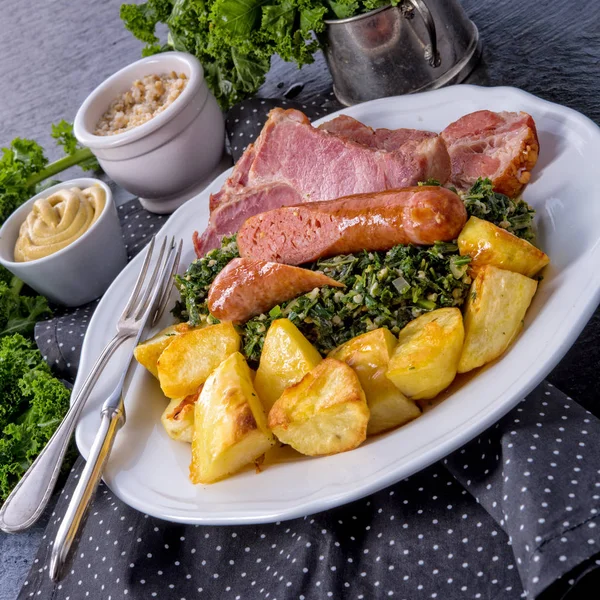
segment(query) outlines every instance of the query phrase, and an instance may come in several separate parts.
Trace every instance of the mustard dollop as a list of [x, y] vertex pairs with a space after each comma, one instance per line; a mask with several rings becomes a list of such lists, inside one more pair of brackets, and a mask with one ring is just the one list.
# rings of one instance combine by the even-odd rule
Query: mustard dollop
[[35, 201], [32, 210], [21, 227], [14, 251], [14, 261], [19, 262], [27, 262], [48, 256], [66, 247], [83, 235], [99, 217], [106, 203], [106, 193], [100, 186], [96, 185], [83, 190], [75, 187], [68, 189], [62, 189], [45, 198], [41, 198]]

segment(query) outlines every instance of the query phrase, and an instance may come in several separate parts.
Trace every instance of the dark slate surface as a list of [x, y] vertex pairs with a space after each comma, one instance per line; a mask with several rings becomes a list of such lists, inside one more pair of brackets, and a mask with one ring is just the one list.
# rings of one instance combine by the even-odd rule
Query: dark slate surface
[[[33, 137], [50, 147], [49, 124], [63, 118], [72, 119], [81, 102], [93, 87], [114, 71], [139, 57], [140, 45], [122, 28], [118, 15], [119, 1], [57, 0], [51, 3], [12, 3], [10, 11], [4, 10], [0, 22], [0, 70], [4, 82], [0, 100], [0, 144], [7, 144], [14, 136]], [[483, 85], [512, 85], [580, 111], [600, 124], [600, 2], [585, 0], [462, 0], [468, 14], [478, 25], [484, 45], [484, 58], [472, 80]], [[597, 312], [570, 351], [548, 378], [551, 382], [596, 414], [600, 414], [598, 397], [600, 356], [600, 316]], [[25, 577], [42, 534], [40, 527], [20, 537], [0, 534], [0, 599], [12, 600]], [[300, 70], [275, 60], [268, 81], [260, 92], [265, 96], [279, 96], [299, 83], [305, 85], [296, 99], [310, 102], [315, 94], [330, 90], [330, 81], [321, 56], [315, 64]]]

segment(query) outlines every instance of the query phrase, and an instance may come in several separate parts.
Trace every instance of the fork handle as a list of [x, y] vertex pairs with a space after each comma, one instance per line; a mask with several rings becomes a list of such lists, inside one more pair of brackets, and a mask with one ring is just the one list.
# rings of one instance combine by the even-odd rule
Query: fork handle
[[62, 463], [80, 414], [100, 374], [115, 351], [128, 337], [118, 334], [105, 347], [85, 381], [78, 396], [74, 399], [63, 420], [49, 441], [9, 496], [0, 510], [0, 530], [10, 533], [18, 532], [28, 528], [40, 517], [50, 498], [61, 470]]
[[85, 466], [82, 472], [56, 536], [51, 553], [49, 571], [50, 578], [54, 581], [59, 581], [77, 545], [79, 538], [78, 534], [81, 530], [86, 519], [90, 505], [100, 481], [107, 461], [110, 455], [117, 432], [124, 421], [123, 405], [121, 400], [120, 406], [102, 411], [101, 422]]

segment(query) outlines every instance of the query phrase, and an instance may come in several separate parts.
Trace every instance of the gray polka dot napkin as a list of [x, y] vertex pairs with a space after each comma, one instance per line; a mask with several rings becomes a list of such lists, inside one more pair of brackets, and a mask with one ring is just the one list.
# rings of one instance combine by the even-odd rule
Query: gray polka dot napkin
[[[60, 599], [160, 598], [165, 599], [218, 598], [245, 599], [368, 599], [393, 597], [402, 599], [437, 598], [444, 600], [474, 598], [491, 599], [542, 598], [562, 598], [600, 563], [599, 513], [600, 505], [600, 447], [587, 441], [600, 439], [600, 422], [561, 393], [544, 383], [505, 418], [451, 457], [387, 489], [352, 504], [304, 518], [267, 525], [219, 527], [184, 526], [160, 521], [127, 507], [102, 485], [93, 505], [70, 570], [60, 585], [51, 584], [47, 571], [52, 542], [84, 461], [80, 458], [59, 498], [34, 565], [18, 598], [38, 597]], [[568, 425], [561, 418], [567, 410]], [[592, 599], [594, 595], [569, 596]]]
[[[92, 507], [68, 576], [57, 586], [47, 576], [49, 554], [56, 531], [82, 467], [82, 458], [77, 462], [57, 504], [32, 569], [20, 593], [19, 599], [37, 597], [59, 599], [161, 598], [178, 600], [195, 598], [268, 599], [366, 599], [394, 597], [404, 599], [437, 598], [444, 600], [473, 598], [509, 600], [516, 599], [596, 598], [598, 593], [582, 591], [589, 580], [599, 575], [600, 553], [600, 421], [548, 383], [543, 383], [500, 422], [445, 460], [385, 490], [343, 507], [301, 519], [268, 525], [227, 527], [182, 526], [161, 521], [127, 507], [102, 484]], [[35, 337], [46, 359], [67, 379], [75, 377], [82, 338], [95, 302], [38, 325]], [[236, 160], [260, 130], [269, 109], [284, 102], [255, 99], [233, 108], [227, 117], [227, 129], [232, 152]], [[123, 231], [132, 257], [165, 218], [148, 214], [134, 200], [120, 209]], [[296, 106], [314, 118], [325, 108]]]

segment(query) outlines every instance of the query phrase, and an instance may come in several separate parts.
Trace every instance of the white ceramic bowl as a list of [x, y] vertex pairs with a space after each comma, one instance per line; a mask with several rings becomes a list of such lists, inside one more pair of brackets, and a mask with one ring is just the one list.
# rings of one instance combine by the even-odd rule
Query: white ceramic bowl
[[[0, 263], [36, 291], [45, 296], [55, 303], [70, 306], [78, 306], [95, 299], [102, 295], [127, 263], [127, 256], [118, 216], [110, 188], [100, 180], [89, 178], [78, 178], [55, 185], [34, 196], [15, 211], [5, 222], [0, 231]], [[82, 236], [54, 254], [33, 261], [14, 262], [14, 250], [21, 225], [31, 211], [34, 203], [38, 198], [44, 198], [61, 189], [76, 187], [83, 189], [97, 184], [106, 192], [106, 204], [98, 219]]]
[[[191, 196], [198, 186], [212, 178], [223, 153], [225, 137], [223, 116], [204, 79], [203, 68], [197, 59], [189, 54], [178, 52], [167, 52], [142, 59], [120, 70], [97, 87], [86, 99], [75, 117], [74, 133], [81, 144], [90, 148], [107, 174], [113, 180], [130, 192], [140, 197], [143, 206], [152, 212], [163, 213], [171, 212]], [[93, 133], [99, 120], [114, 99], [129, 89], [134, 81], [148, 75], [172, 72], [185, 73], [188, 83], [178, 98], [162, 112], [145, 123], [122, 133], [109, 136], [98, 136]]]

